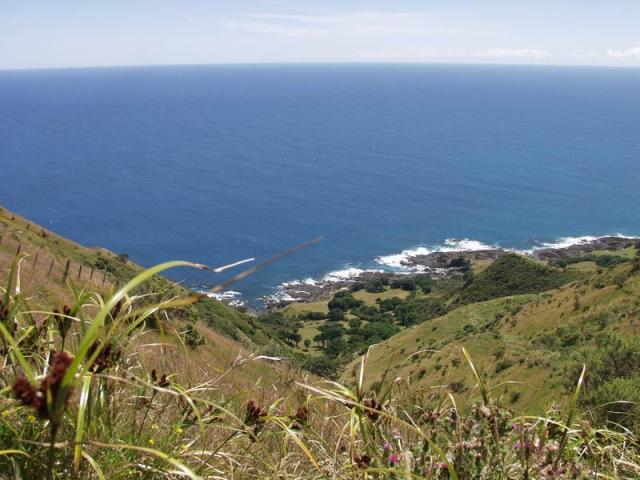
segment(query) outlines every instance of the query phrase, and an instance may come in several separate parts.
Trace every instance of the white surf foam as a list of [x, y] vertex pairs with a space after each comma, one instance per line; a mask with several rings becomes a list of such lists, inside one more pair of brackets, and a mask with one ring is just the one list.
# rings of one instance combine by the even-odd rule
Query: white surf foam
[[603, 238], [610, 237], [615, 237], [629, 239], [636, 239], [640, 237], [629, 236], [618, 233], [609, 235], [595, 236], [590, 235], [571, 237], [561, 237], [551, 242], [542, 242], [527, 251], [532, 252], [537, 250], [567, 248], [576, 245], [587, 245]]
[[323, 282], [330, 282], [350, 280], [355, 278], [363, 274], [368, 272], [377, 273], [381, 273], [384, 271], [380, 269], [363, 269], [354, 267], [350, 267], [345, 269], [330, 272], [322, 277]]
[[492, 245], [486, 244], [480, 241], [466, 238], [461, 239], [446, 239], [441, 247], [433, 249], [436, 251], [448, 252], [465, 251], [471, 251], [488, 250], [498, 248], [500, 248], [496, 245]]
[[242, 300], [242, 296], [241, 292], [233, 291], [232, 290], [214, 293], [203, 289], [202, 293], [209, 297], [230, 305], [238, 307], [244, 305], [244, 301]]
[[458, 239], [449, 238], [444, 241], [443, 244], [430, 246], [429, 247], [421, 246], [411, 249], [404, 250], [400, 253], [382, 256], [377, 257], [375, 260], [378, 264], [400, 270], [399, 273], [406, 272], [419, 272], [424, 271], [424, 267], [411, 267], [405, 264], [411, 258], [422, 255], [426, 255], [437, 252], [456, 252], [484, 250], [498, 248], [497, 246], [486, 244], [480, 241], [466, 238]]

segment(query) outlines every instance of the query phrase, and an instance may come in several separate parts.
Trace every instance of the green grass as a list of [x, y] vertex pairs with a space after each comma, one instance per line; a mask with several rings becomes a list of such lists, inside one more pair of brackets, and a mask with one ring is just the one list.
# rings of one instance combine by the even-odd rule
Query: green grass
[[[3, 298], [11, 313], [0, 325], [4, 346], [1, 357], [7, 367], [1, 374], [6, 387], [0, 391], [0, 472], [8, 478], [72, 479], [77, 478], [256, 478], [345, 478], [505, 478], [503, 471], [513, 478], [574, 478], [576, 468], [588, 479], [597, 474], [634, 479], [640, 470], [636, 438], [632, 433], [590, 428], [587, 415], [578, 409], [579, 387], [566, 412], [548, 408], [542, 416], [519, 415], [504, 407], [498, 393], [476, 358], [491, 345], [480, 336], [461, 349], [467, 362], [463, 366], [471, 378], [463, 409], [447, 386], [419, 392], [408, 382], [394, 382], [396, 388], [367, 387], [373, 368], [368, 357], [357, 363], [354, 386], [299, 376], [296, 371], [263, 363], [262, 370], [251, 369], [263, 361], [253, 355], [239, 356], [217, 371], [207, 364], [210, 331], [202, 330], [208, 341], [192, 350], [181, 344], [176, 322], [167, 323], [164, 334], [148, 328], [145, 319], [165, 310], [168, 315], [194, 299], [161, 304], [148, 303], [148, 297], [131, 295], [136, 285], [153, 276], [148, 270], [106, 299], [97, 294], [81, 295], [66, 350], [70, 362], [63, 362], [59, 323], [50, 317], [41, 336], [29, 337], [33, 325], [22, 294], [15, 290], [10, 273]], [[467, 322], [482, 327], [497, 313], [522, 305], [531, 299], [519, 296], [461, 308], [458, 313]], [[440, 320], [449, 337], [456, 335], [454, 324]], [[38, 388], [45, 392], [45, 404], [29, 393]], [[219, 344], [220, 355], [228, 355], [228, 348]], [[6, 329], [16, 323], [15, 333]], [[409, 336], [414, 328], [399, 335]]]
[[[398, 333], [349, 365], [338, 383], [311, 376], [285, 360], [259, 355], [252, 338], [262, 334], [254, 319], [219, 303], [192, 295], [155, 274], [175, 263], [150, 271], [136, 270], [120, 290], [103, 290], [90, 284], [43, 285], [33, 284], [17, 291], [15, 279], [24, 272], [11, 262], [5, 267], [0, 290], [0, 338], [0, 478], [51, 479], [295, 478], [299, 479], [506, 478], [639, 478], [640, 450], [635, 432], [597, 423], [597, 416], [579, 406], [589, 382], [589, 372], [569, 378], [573, 391], [560, 388], [559, 371], [574, 349], [601, 334], [638, 335], [640, 326], [640, 273], [632, 263], [582, 272], [578, 279], [550, 291], [497, 298], [466, 305]], [[198, 346], [187, 346], [183, 332], [188, 321], [205, 342]], [[433, 296], [449, 296], [459, 278], [435, 287]], [[73, 307], [66, 318], [52, 312], [64, 303]], [[79, 247], [79, 255], [90, 261], [97, 252]], [[63, 335], [65, 318], [71, 322], [69, 333]], [[49, 289], [49, 295], [31, 294]]]
[[371, 305], [375, 306], [378, 299], [383, 300], [392, 298], [396, 297], [402, 299], [408, 298], [409, 292], [399, 289], [394, 289], [390, 288], [380, 293], [375, 293], [367, 292], [363, 290], [353, 293], [354, 298], [364, 301], [367, 305]]
[[[639, 335], [640, 328], [640, 275], [629, 275], [630, 265], [626, 264], [603, 270], [588, 269], [589, 277], [548, 292], [507, 297], [461, 306], [445, 315], [410, 328], [373, 347], [369, 355], [369, 379], [372, 385], [386, 375], [388, 379], [403, 378], [425, 388], [441, 385], [465, 386], [456, 396], [461, 405], [465, 405], [473, 382], [461, 356], [461, 348], [466, 348], [473, 356], [479, 369], [493, 385], [504, 384], [495, 391], [516, 408], [540, 413], [563, 392], [562, 372], [569, 357], [568, 351], [581, 345], [590, 345], [604, 330], [626, 335]], [[605, 314], [611, 322], [602, 330], [590, 323], [589, 318], [597, 318]], [[356, 359], [346, 370], [342, 380], [347, 380], [351, 369], [359, 363]], [[623, 287], [619, 287], [615, 282], [620, 276], [627, 277]], [[564, 344], [572, 341], [574, 332], [581, 333], [575, 344]], [[552, 346], [547, 342], [557, 339]], [[512, 404], [510, 399], [518, 397]]]
[[515, 254], [505, 254], [499, 258], [488, 267], [474, 277], [473, 281], [461, 291], [458, 302], [463, 303], [474, 303], [504, 296], [540, 292], [555, 288], [576, 278], [571, 272], [566, 272], [526, 258]]

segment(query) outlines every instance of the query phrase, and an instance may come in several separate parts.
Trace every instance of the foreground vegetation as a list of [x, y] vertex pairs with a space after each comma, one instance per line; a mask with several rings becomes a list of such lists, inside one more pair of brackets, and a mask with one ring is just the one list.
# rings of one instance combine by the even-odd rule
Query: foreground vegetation
[[[238, 357], [225, 371], [194, 379], [190, 364], [170, 371], [167, 350], [182, 348], [187, 359], [190, 353], [183, 334], [163, 327], [162, 314], [198, 301], [191, 297], [150, 304], [143, 295], [130, 294], [152, 275], [170, 267], [189, 265], [185, 262], [171, 262], [142, 273], [107, 298], [80, 290], [73, 306], [51, 314], [39, 325], [18, 288], [20, 259], [16, 259], [3, 292], [3, 317], [0, 326], [3, 342], [2, 388], [0, 392], [0, 468], [3, 478], [385, 478], [633, 478], [640, 474], [637, 439], [630, 430], [598, 428], [577, 409], [585, 372], [580, 373], [572, 400], [564, 413], [553, 408], [543, 416], [518, 415], [493, 398], [467, 351], [462, 351], [477, 383], [472, 390], [476, 400], [469, 410], [460, 410], [446, 386], [421, 391], [398, 379], [385, 387], [365, 388], [366, 357], [361, 361], [353, 388], [329, 381], [311, 381], [290, 370], [281, 372], [282, 378], [268, 387], [222, 388], [226, 375], [253, 362], [278, 360], [256, 356]], [[141, 352], [159, 343], [161, 360], [148, 358]], [[149, 334], [158, 341], [146, 343]]]
[[[63, 282], [38, 277], [26, 248], [2, 266], [0, 296], [0, 479], [158, 478], [462, 478], [512, 479], [529, 478], [640, 478], [640, 447], [637, 440], [640, 343], [636, 339], [639, 319], [640, 261], [633, 250], [621, 258], [590, 258], [549, 268], [513, 257], [479, 269], [461, 263], [461, 275], [438, 283], [426, 278], [356, 286], [309, 310], [291, 308], [258, 319], [190, 292], [158, 275], [172, 267], [202, 268], [187, 262], [170, 262], [145, 271], [113, 254], [78, 247], [68, 241], [21, 228], [21, 244], [55, 250], [56, 245], [85, 265], [105, 257], [113, 273], [110, 282], [83, 282], [80, 274]], [[301, 364], [340, 378], [340, 382], [317, 377], [300, 368]], [[4, 219], [5, 232], [22, 219]], [[16, 255], [2, 242], [0, 256]], [[314, 323], [315, 333], [303, 331], [307, 323]]]

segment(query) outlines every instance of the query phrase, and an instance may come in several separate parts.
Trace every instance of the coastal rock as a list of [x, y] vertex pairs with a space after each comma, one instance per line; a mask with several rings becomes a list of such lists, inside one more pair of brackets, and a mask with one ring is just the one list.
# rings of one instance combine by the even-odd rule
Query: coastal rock
[[558, 248], [546, 248], [533, 251], [532, 256], [537, 259], [547, 261], [565, 260], [571, 258], [577, 257], [597, 251], [613, 251], [625, 249], [636, 245], [640, 240], [633, 238], [614, 236], [607, 236], [583, 241], [566, 247]]
[[[391, 281], [409, 276], [413, 277], [425, 275], [435, 278], [440, 278], [463, 271], [455, 261], [462, 258], [471, 262], [484, 261], [492, 261], [511, 251], [505, 249], [498, 248], [452, 251], [440, 251], [410, 256], [402, 260], [401, 265], [414, 273], [397, 273], [377, 271], [361, 271], [347, 278], [332, 278], [319, 281], [293, 282], [281, 286], [277, 295], [260, 299], [267, 308], [277, 308], [293, 302], [300, 302], [309, 303], [325, 300], [338, 291], [349, 287], [358, 282], [365, 283], [373, 279], [383, 277]], [[568, 246], [543, 248], [519, 253], [538, 260], [552, 262], [581, 256], [597, 251], [615, 251], [635, 246], [640, 240], [634, 238], [615, 236], [608, 236], [597, 238], [587, 238]]]

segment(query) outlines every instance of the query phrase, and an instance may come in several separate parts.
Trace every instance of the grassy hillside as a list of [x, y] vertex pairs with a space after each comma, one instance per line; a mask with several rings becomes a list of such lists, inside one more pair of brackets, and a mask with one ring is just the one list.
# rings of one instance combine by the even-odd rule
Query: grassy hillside
[[576, 278], [575, 274], [537, 262], [516, 254], [507, 254], [502, 256], [474, 277], [462, 290], [459, 295], [458, 302], [462, 304], [468, 304], [511, 295], [541, 292], [555, 288]]
[[[21, 287], [32, 304], [50, 310], [72, 302], [73, 298], [72, 291], [86, 288], [105, 295], [127, 282], [144, 269], [122, 256], [101, 248], [87, 248], [60, 236], [5, 209], [0, 207], [0, 284], [5, 281], [11, 264], [18, 250], [25, 256], [21, 263]], [[215, 330], [249, 347], [268, 344], [270, 336], [253, 317], [212, 299], [203, 298], [195, 304], [176, 311], [172, 314], [182, 320], [198, 320]], [[138, 289], [136, 293], [152, 293], [159, 298], [169, 298], [189, 294], [185, 288], [160, 276], [154, 276]], [[65, 277], [66, 262], [70, 263]]]
[[[367, 380], [369, 385], [388, 379], [404, 378], [417, 390], [445, 388], [453, 391], [460, 404], [466, 404], [477, 385], [462, 356], [462, 347], [469, 351], [480, 372], [505, 405], [538, 413], [564, 396], [571, 357], [578, 351], [596, 345], [597, 339], [609, 334], [616, 334], [624, 338], [636, 337], [640, 332], [640, 277], [637, 260], [600, 269], [593, 263], [574, 266], [585, 275], [582, 279], [545, 292], [505, 296], [491, 300], [469, 303], [473, 299], [499, 296], [500, 292], [536, 291], [575, 275], [575, 271], [564, 272], [511, 257], [488, 268], [463, 290], [459, 298], [469, 304], [458, 307], [443, 316], [426, 321], [410, 328], [373, 347], [368, 356], [369, 374]], [[351, 370], [359, 364], [357, 359], [345, 370], [344, 381], [351, 377]], [[524, 278], [522, 287], [513, 283], [513, 278]], [[534, 280], [534, 272], [541, 272]]]
[[[544, 410], [538, 397], [561, 400], [572, 396], [554, 385], [557, 367], [575, 352], [590, 366], [574, 397], [585, 398], [632, 398], [640, 383], [632, 374], [640, 360], [640, 345], [614, 340], [596, 343], [605, 333], [636, 334], [639, 303], [631, 300], [640, 290], [638, 261], [610, 262], [601, 270], [591, 260], [566, 267], [581, 278], [550, 292], [511, 296], [460, 306], [455, 301], [472, 282], [457, 277], [439, 283], [402, 281], [402, 289], [342, 293], [308, 311], [297, 306], [256, 319], [212, 301], [195, 296], [158, 275], [171, 266], [190, 266], [178, 261], [146, 271], [108, 252], [82, 248], [10, 215], [2, 220], [2, 278], [0, 294], [0, 479], [119, 479], [290, 478], [303, 479], [488, 478], [639, 478], [640, 451], [635, 433], [605, 423], [575, 402]], [[339, 365], [371, 343], [382, 342], [355, 368], [357, 375], [340, 383], [316, 379], [285, 361], [255, 351], [260, 339], [273, 335], [303, 354], [294, 326], [309, 321], [344, 330], [343, 337], [321, 338], [320, 363], [333, 358]], [[509, 372], [525, 376], [529, 391], [516, 398], [495, 386]], [[64, 268], [69, 258], [77, 270], [41, 273], [40, 260], [55, 256]], [[20, 268], [16, 268], [13, 241], [20, 242]], [[530, 407], [522, 416], [511, 407], [519, 402]], [[593, 344], [600, 353], [582, 352], [580, 346]], [[574, 390], [579, 372], [568, 372]], [[96, 265], [109, 276], [96, 279]], [[301, 319], [310, 316], [331, 316], [330, 320]], [[603, 382], [614, 371], [615, 384]], [[460, 350], [464, 344], [468, 351], [461, 361]], [[626, 424], [628, 415], [617, 418]]]

